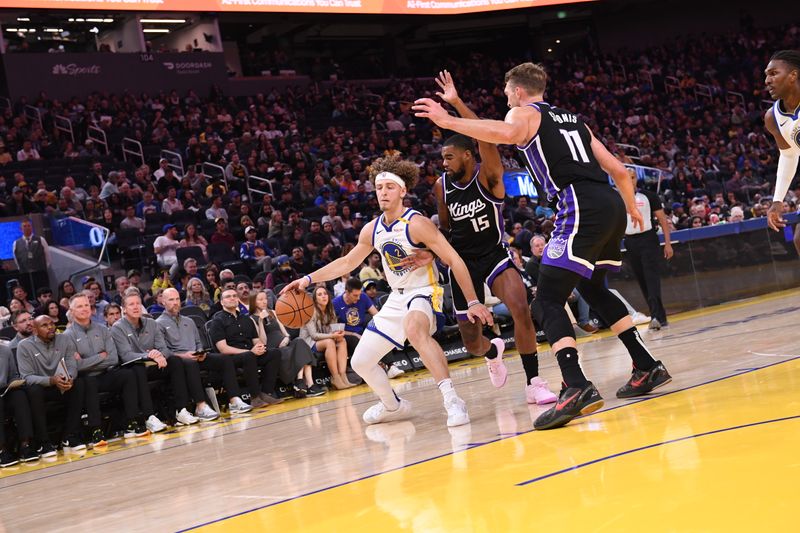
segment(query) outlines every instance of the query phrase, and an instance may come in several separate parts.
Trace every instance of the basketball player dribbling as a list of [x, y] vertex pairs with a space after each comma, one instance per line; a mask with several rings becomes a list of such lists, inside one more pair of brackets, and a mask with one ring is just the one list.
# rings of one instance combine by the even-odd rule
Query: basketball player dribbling
[[441, 315], [442, 290], [438, 283], [438, 272], [434, 263], [422, 268], [413, 268], [410, 258], [417, 251], [428, 248], [450, 265], [456, 280], [469, 300], [465, 311], [468, 320], [492, 324], [492, 315], [477, 298], [469, 272], [463, 261], [430, 220], [416, 210], [403, 208], [403, 199], [418, 179], [419, 169], [413, 162], [402, 160], [398, 157], [385, 157], [374, 162], [370, 168], [370, 177], [373, 181], [382, 215], [363, 227], [357, 245], [345, 256], [287, 285], [281, 292], [304, 289], [311, 284], [338, 278], [358, 267], [375, 248], [380, 252], [391, 293], [362, 336], [351, 359], [352, 368], [363, 378], [380, 400], [363, 414], [364, 423], [371, 424], [407, 418], [411, 413], [411, 402], [397, 397], [392, 388], [387, 375], [377, 363], [395, 347], [402, 348], [407, 338], [433, 376], [443, 397], [449, 427], [470, 423], [465, 402], [457, 395], [450, 378], [446, 358], [441, 347], [431, 336], [437, 329], [437, 315]]
[[[534, 428], [539, 430], [561, 427], [579, 415], [591, 413], [602, 407], [603, 399], [593, 384], [585, 378], [579, 363], [574, 331], [564, 307], [568, 297], [576, 286], [583, 297], [611, 328], [628, 350], [634, 366], [630, 380], [616, 392], [618, 397], [625, 398], [643, 395], [671, 381], [671, 377], [662, 363], [655, 360], [645, 346], [624, 304], [604, 286], [606, 269], [621, 267], [620, 243], [627, 224], [626, 210], [636, 227], [642, 225], [642, 217], [635, 204], [632, 185], [625, 167], [595, 138], [582, 119], [569, 111], [551, 106], [544, 101], [547, 76], [542, 65], [523, 63], [506, 72], [504, 89], [510, 109], [504, 121], [471, 119], [452, 117], [436, 102], [427, 98], [417, 100], [413, 108], [419, 117], [427, 117], [443, 129], [449, 129], [489, 143], [517, 145], [529, 168], [549, 197], [559, 200], [556, 227], [545, 249], [533, 306], [536, 320], [542, 325], [560, 367], [564, 383], [556, 405], [540, 415], [534, 422]], [[620, 193], [609, 187], [607, 173], [611, 175]]]
[[800, 50], [781, 50], [772, 56], [765, 70], [765, 83], [770, 96], [776, 100], [770, 110], [766, 112], [764, 120], [766, 129], [772, 134], [780, 151], [776, 176], [776, 184], [772, 203], [767, 214], [768, 226], [777, 232], [787, 224], [782, 217], [784, 210], [783, 202], [797, 169], [800, 158]]
[[[479, 299], [484, 302], [484, 284], [509, 308], [513, 319], [515, 343], [520, 353], [526, 377], [526, 399], [529, 404], [542, 404], [553, 403], [558, 399], [548, 388], [547, 383], [539, 376], [536, 334], [527, 300], [527, 290], [503, 240], [504, 168], [496, 145], [484, 142], [477, 144], [481, 163], [475, 159], [476, 151], [472, 139], [463, 135], [455, 135], [445, 141], [442, 150], [444, 173], [434, 185], [434, 194], [437, 200], [440, 228], [463, 259], [469, 270]], [[507, 370], [503, 362], [504, 342], [498, 338], [490, 340], [484, 336], [481, 324], [467, 320], [465, 314], [467, 299], [457, 284], [451, 284], [455, 311], [462, 340], [468, 352], [486, 357], [491, 383], [498, 388], [506, 384]], [[443, 92], [436, 93], [463, 117], [477, 119], [476, 115], [460, 98], [450, 73], [443, 70], [435, 80]]]

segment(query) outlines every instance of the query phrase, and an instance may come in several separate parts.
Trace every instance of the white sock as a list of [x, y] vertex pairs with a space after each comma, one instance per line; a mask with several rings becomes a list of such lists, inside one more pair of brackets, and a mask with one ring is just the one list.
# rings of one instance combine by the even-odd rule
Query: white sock
[[457, 394], [453, 386], [451, 378], [447, 378], [437, 383], [437, 385], [442, 395], [445, 402], [446, 402], [452, 398], [456, 398]]
[[367, 330], [360, 340], [351, 359], [351, 365], [356, 372], [368, 385], [389, 411], [397, 410], [400, 405], [399, 400], [392, 388], [387, 374], [378, 364], [381, 358], [391, 351], [393, 345], [388, 341], [373, 331]]

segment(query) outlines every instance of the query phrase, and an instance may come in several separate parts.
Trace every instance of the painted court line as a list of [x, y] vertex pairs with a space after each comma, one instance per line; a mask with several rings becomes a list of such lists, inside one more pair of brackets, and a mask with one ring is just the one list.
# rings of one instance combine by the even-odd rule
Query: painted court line
[[[180, 530], [176, 533], [182, 533], [194, 530], [213, 524], [272, 507], [281, 504], [338, 488], [400, 470], [429, 462], [458, 453], [462, 453], [468, 450], [460, 450], [456, 452], [452, 451], [387, 470], [379, 472], [318, 489], [278, 501], [256, 507]], [[607, 409], [601, 410], [591, 414], [576, 418], [576, 420], [595, 416], [621, 408], [656, 399], [680, 392], [693, 389], [753, 372], [780, 365], [800, 359], [800, 357], [793, 358], [772, 363], [746, 371], [738, 372], [697, 384], [656, 395], [643, 397], [643, 398]], [[472, 449], [509, 439], [507, 437], [502, 437], [467, 448]], [[761, 424], [780, 421], [785, 419], [776, 419], [776, 420], [760, 422], [751, 425]], [[536, 431], [531, 429], [517, 434], [522, 435]], [[677, 441], [696, 437], [695, 435], [674, 440]], [[650, 447], [661, 445], [665, 443], [656, 443]], [[621, 454], [630, 453], [637, 450], [632, 450]], [[788, 418], [800, 418], [799, 415]], [[555, 475], [558, 473], [552, 473], [547, 476]], [[720, 432], [726, 430], [714, 430]], [[729, 430], [738, 428], [727, 428]], [[568, 471], [576, 467], [571, 467]]]
[[524, 486], [553, 477], [599, 463], [634, 453], [683, 441], [736, 430], [774, 423], [800, 419], [800, 414], [791, 416], [751, 423], [713, 430], [693, 435], [686, 436], [678, 438], [643, 446], [596, 459], [554, 472], [547, 474], [522, 482], [516, 484], [516, 486]]

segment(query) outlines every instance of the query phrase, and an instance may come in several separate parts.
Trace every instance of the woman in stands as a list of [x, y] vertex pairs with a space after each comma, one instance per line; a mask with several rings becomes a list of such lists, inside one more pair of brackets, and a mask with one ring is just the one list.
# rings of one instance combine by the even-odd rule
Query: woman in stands
[[280, 379], [287, 384], [292, 384], [295, 397], [318, 396], [325, 394], [325, 388], [314, 383], [311, 366], [316, 366], [316, 360], [308, 344], [299, 338], [292, 339], [282, 324], [278, 321], [274, 312], [268, 308], [268, 297], [264, 290], [251, 294], [249, 308], [250, 317], [255, 324], [259, 340], [265, 344], [268, 350], [277, 349], [281, 351], [281, 360]]
[[48, 300], [42, 308], [42, 312], [39, 314], [44, 314], [52, 318], [56, 325], [57, 332], [62, 333], [68, 324], [66, 313], [57, 302], [53, 300]]
[[[70, 280], [65, 280], [60, 283], [58, 287], [58, 301], [61, 306], [68, 309], [68, 303], [69, 299], [76, 293], [76, 289]], [[67, 300], [67, 305], [64, 305], [64, 300]]]
[[347, 380], [346, 374], [347, 362], [347, 345], [345, 341], [343, 328], [333, 333], [331, 325], [338, 323], [330, 294], [324, 286], [318, 286], [314, 291], [314, 315], [300, 330], [300, 338], [308, 344], [312, 350], [324, 355], [331, 377], [331, 385], [337, 389], [344, 389], [356, 386]]
[[196, 224], [190, 223], [184, 227], [184, 238], [179, 243], [179, 247], [184, 247], [197, 246], [201, 248], [204, 256], [207, 260], [207, 249], [208, 243], [202, 235], [198, 234]]
[[197, 307], [202, 309], [207, 315], [213, 304], [209, 292], [200, 278], [194, 277], [189, 280], [186, 286], [186, 296], [184, 304], [185, 307]]

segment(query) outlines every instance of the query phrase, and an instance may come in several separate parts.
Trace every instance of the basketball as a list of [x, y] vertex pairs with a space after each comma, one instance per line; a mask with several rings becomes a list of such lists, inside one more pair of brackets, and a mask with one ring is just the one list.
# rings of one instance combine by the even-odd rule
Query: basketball
[[279, 321], [288, 328], [297, 329], [304, 325], [313, 315], [313, 300], [307, 292], [294, 290], [287, 292], [280, 296], [275, 305], [275, 313]]

